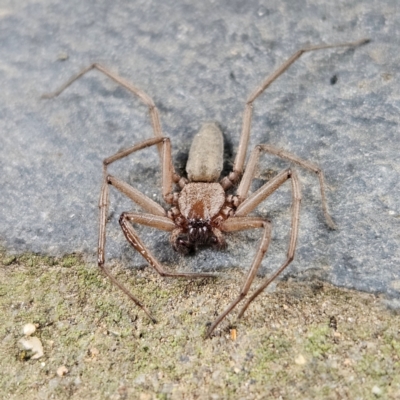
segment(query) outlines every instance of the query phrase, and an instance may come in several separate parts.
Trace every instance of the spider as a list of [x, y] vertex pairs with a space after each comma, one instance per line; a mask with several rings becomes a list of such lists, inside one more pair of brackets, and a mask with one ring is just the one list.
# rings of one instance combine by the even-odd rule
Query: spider
[[[172, 163], [170, 138], [163, 136], [158, 110], [153, 100], [143, 91], [102, 66], [94, 63], [74, 76], [55, 92], [43, 95], [44, 99], [56, 97], [75, 81], [92, 69], [98, 70], [135, 95], [148, 107], [154, 136], [103, 160], [103, 181], [99, 202], [100, 216], [98, 250], [98, 265], [114, 284], [119, 288], [155, 322], [145, 305], [112, 275], [105, 264], [106, 225], [109, 206], [109, 189], [111, 185], [141, 207], [146, 213], [123, 212], [118, 221], [127, 240], [162, 277], [185, 278], [215, 278], [215, 273], [201, 273], [173, 272], [166, 270], [147, 248], [134, 229], [133, 224], [139, 224], [169, 232], [171, 245], [178, 252], [184, 254], [192, 253], [200, 246], [209, 246], [219, 249], [225, 246], [224, 233], [253, 229], [262, 229], [262, 235], [257, 251], [238, 295], [215, 320], [209, 327], [206, 336], [210, 337], [217, 326], [248, 294], [271, 240], [271, 222], [265, 218], [249, 215], [258, 205], [290, 178], [292, 193], [292, 209], [290, 237], [286, 260], [272, 275], [264, 279], [258, 288], [248, 297], [239, 313], [240, 318], [250, 304], [294, 259], [298, 233], [301, 193], [299, 180], [295, 169], [288, 168], [279, 173], [253, 193], [249, 193], [260, 155], [266, 153], [282, 158], [317, 175], [319, 182], [323, 214], [328, 228], [335, 229], [335, 225], [328, 212], [323, 171], [316, 165], [269, 144], [259, 144], [253, 149], [245, 168], [245, 162], [250, 134], [253, 103], [265, 90], [274, 81], [305, 52], [338, 47], [354, 47], [367, 43], [367, 38], [355, 42], [312, 46], [297, 51], [251, 93], [245, 105], [240, 141], [232, 171], [220, 180], [223, 163], [223, 137], [217, 123], [206, 123], [195, 137], [190, 150], [186, 168], [187, 178], [177, 174]], [[170, 207], [166, 211], [162, 206], [122, 180], [108, 173], [107, 167], [112, 163], [150, 146], [157, 146], [161, 160], [163, 198]], [[226, 191], [237, 186], [236, 193], [232, 195]], [[178, 190], [173, 190], [174, 183]]]

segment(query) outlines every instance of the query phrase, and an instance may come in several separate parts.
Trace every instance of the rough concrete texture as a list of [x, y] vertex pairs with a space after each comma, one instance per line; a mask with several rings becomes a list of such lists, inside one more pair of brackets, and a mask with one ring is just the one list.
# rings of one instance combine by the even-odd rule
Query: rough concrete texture
[[[52, 255], [81, 252], [94, 261], [96, 252], [98, 208], [102, 159], [152, 135], [146, 108], [129, 93], [96, 71], [91, 72], [55, 99], [41, 100], [41, 94], [54, 90], [82, 68], [97, 60], [150, 94], [160, 109], [163, 131], [171, 138], [176, 169], [183, 170], [191, 140], [204, 121], [218, 121], [223, 129], [227, 147], [227, 168], [231, 164], [238, 144], [243, 107], [247, 96], [263, 78], [303, 45], [343, 42], [369, 37], [373, 42], [356, 49], [323, 50], [303, 56], [256, 101], [250, 148], [259, 143], [271, 143], [319, 165], [326, 174], [328, 203], [339, 230], [330, 231], [324, 223], [316, 177], [300, 169], [303, 197], [298, 248], [295, 260], [287, 273], [308, 279], [312, 274], [337, 285], [373, 292], [383, 292], [395, 299], [399, 294], [400, 147], [398, 137], [399, 105], [399, 8], [397, 0], [376, 0], [336, 2], [324, 1], [170, 1], [1, 1], [0, 8], [0, 83], [0, 162], [2, 174], [0, 218], [0, 239], [7, 251], [20, 253], [26, 251]], [[226, 270], [230, 267], [248, 268], [261, 233], [249, 232], [228, 236], [228, 250], [221, 252], [203, 250], [193, 257], [183, 259], [172, 252], [166, 234], [140, 229], [143, 238], [164, 263], [194, 270]], [[263, 265], [264, 274], [279, 266], [286, 255], [290, 220], [290, 185], [286, 185], [258, 208], [257, 214], [272, 219], [274, 226], [272, 245]], [[162, 204], [158, 156], [155, 149], [149, 149], [118, 163], [110, 170]], [[107, 251], [108, 259], [122, 259], [126, 268], [145, 264], [125, 242], [117, 223], [120, 212], [136, 208], [113, 191]], [[264, 157], [255, 184], [257, 188], [270, 175], [289, 165], [273, 157]]]

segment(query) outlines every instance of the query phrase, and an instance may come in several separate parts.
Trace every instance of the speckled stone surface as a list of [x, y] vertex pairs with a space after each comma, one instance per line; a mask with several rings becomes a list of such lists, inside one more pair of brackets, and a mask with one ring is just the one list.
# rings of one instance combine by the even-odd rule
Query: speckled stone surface
[[[0, 2], [0, 166], [2, 174], [0, 213], [0, 243], [11, 252], [30, 251], [54, 255], [80, 251], [95, 261], [98, 223], [98, 199], [101, 181], [101, 161], [107, 156], [152, 135], [146, 107], [126, 91], [96, 71], [91, 72], [55, 99], [41, 100], [41, 94], [54, 90], [82, 68], [96, 60], [147, 92], [159, 107], [164, 133], [171, 138], [176, 169], [183, 170], [192, 138], [204, 121], [218, 121], [223, 130], [227, 148], [227, 166], [231, 165], [239, 141], [242, 113], [246, 98], [261, 80], [303, 45], [351, 41], [370, 36], [372, 42], [356, 49], [323, 50], [303, 56], [256, 101], [250, 148], [259, 143], [271, 143], [319, 165], [326, 174], [328, 203], [339, 230], [329, 231], [324, 223], [316, 177], [300, 169], [303, 193], [299, 241], [296, 257], [286, 274], [308, 279], [314, 275], [338, 285], [399, 296], [400, 154], [398, 126], [400, 102], [399, 4], [397, 0], [332, 2], [326, 1], [170, 1], [4, 1]], [[173, 253], [165, 233], [139, 229], [143, 238], [166, 265], [178, 264], [192, 270], [228, 270], [232, 266], [249, 267], [260, 232], [248, 232], [228, 236], [228, 250], [221, 252], [202, 250], [195, 257], [183, 258]], [[272, 219], [274, 230], [270, 251], [263, 263], [264, 274], [279, 266], [286, 255], [290, 220], [290, 184], [286, 185], [258, 208], [258, 214]], [[158, 155], [155, 149], [148, 149], [114, 165], [110, 170], [162, 204]], [[118, 225], [118, 216], [124, 210], [132, 210], [136, 207], [113, 191], [107, 250], [107, 259], [122, 258], [131, 267], [146, 264], [124, 240]], [[255, 185], [260, 186], [269, 172], [276, 172], [289, 164], [272, 157], [264, 157]]]

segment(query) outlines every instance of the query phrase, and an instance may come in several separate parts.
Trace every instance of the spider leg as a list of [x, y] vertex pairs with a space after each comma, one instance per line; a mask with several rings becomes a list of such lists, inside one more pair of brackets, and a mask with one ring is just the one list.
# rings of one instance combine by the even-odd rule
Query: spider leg
[[[176, 273], [165, 271], [161, 265], [145, 246], [129, 222], [141, 224], [170, 232], [176, 228], [175, 224], [165, 215], [156, 214], [160, 211], [156, 208], [154, 214], [123, 213], [120, 218], [120, 224], [124, 234], [128, 241], [148, 262], [162, 277], [173, 277], [196, 278], [215, 277], [215, 274], [211, 274], [205, 273], [201, 274], [197, 273]], [[120, 289], [138, 306], [146, 313], [153, 322], [156, 322], [142, 302], [133, 295], [125, 286], [118, 282], [105, 265], [105, 245], [106, 237], [105, 233], [107, 213], [109, 202], [108, 184], [102, 191], [100, 199], [100, 220], [98, 254], [98, 265], [114, 284]], [[142, 200], [147, 198], [149, 211], [155, 205], [165, 212], [158, 204], [129, 185], [117, 178], [109, 177], [109, 184], [111, 184], [139, 204]]]
[[[112, 80], [132, 93], [140, 99], [148, 108], [153, 132], [155, 137], [159, 138], [163, 137], [159, 114], [159, 112], [152, 98], [146, 93], [126, 80], [99, 64], [93, 63], [72, 77], [58, 89], [55, 92], [43, 94], [41, 97], [46, 99], [50, 99], [58, 96], [59, 95], [74, 82], [93, 69], [96, 69], [104, 74]], [[160, 155], [162, 149], [160, 144], [158, 148]], [[173, 172], [175, 176], [174, 169]]]
[[221, 322], [247, 294], [261, 264], [263, 258], [268, 249], [271, 238], [271, 223], [268, 221], [261, 218], [253, 217], [232, 217], [224, 222], [221, 227], [221, 230], [228, 232], [259, 228], [264, 228], [264, 232], [256, 254], [254, 258], [251, 266], [247, 274], [245, 281], [242, 286], [239, 294], [216, 319], [209, 328], [205, 337], [210, 337], [212, 333]]
[[167, 138], [153, 138], [144, 141], [127, 149], [117, 153], [109, 157], [103, 161], [103, 182], [101, 190], [99, 202], [100, 216], [99, 231], [98, 254], [98, 266], [104, 265], [105, 259], [106, 226], [109, 204], [109, 184], [112, 185], [149, 213], [160, 216], [166, 216], [166, 211], [157, 203], [130, 185], [118, 178], [109, 175], [107, 171], [107, 166], [116, 161], [133, 153], [134, 152], [150, 146], [162, 143], [162, 161], [163, 197], [168, 202], [172, 202], [172, 178], [171, 165], [172, 167], [171, 157], [170, 140]]
[[293, 175], [293, 171], [290, 169], [286, 169], [278, 174], [252, 194], [238, 206], [235, 212], [235, 217], [242, 217], [246, 216], [253, 210], [265, 199], [269, 196], [283, 184], [288, 179]]
[[271, 234], [271, 227], [269, 222], [257, 217], [248, 217], [247, 215], [285, 182], [290, 178], [292, 183], [292, 200], [293, 204], [292, 211], [291, 234], [287, 259], [283, 266], [273, 275], [265, 286], [261, 285], [260, 289], [247, 301], [245, 306], [241, 312], [241, 316], [253, 299], [288, 266], [293, 259], [297, 241], [301, 193], [299, 181], [296, 172], [290, 168], [281, 172], [246, 199], [237, 209], [234, 216], [223, 223], [221, 229], [227, 232], [264, 227], [264, 234], [248, 274], [239, 294], [217, 318], [209, 328], [207, 334], [208, 338], [219, 324], [247, 294], [269, 245]]
[[369, 42], [369, 39], [364, 39], [354, 42], [344, 43], [329, 45], [319, 45], [306, 47], [297, 51], [276, 70], [270, 75], [251, 93], [246, 102], [243, 117], [241, 136], [237, 153], [234, 163], [233, 170], [228, 177], [225, 177], [221, 182], [224, 188], [228, 188], [235, 184], [243, 173], [244, 166], [248, 145], [250, 135], [252, 114], [253, 110], [253, 103], [267, 88], [274, 81], [281, 75], [298, 59], [305, 53], [317, 50], [341, 47], [355, 47]]
[[[128, 241], [146, 260], [162, 277], [172, 277], [176, 278], [180, 277], [187, 278], [198, 278], [215, 277], [215, 275], [205, 273], [201, 274], [195, 273], [176, 273], [165, 271], [161, 264], [158, 261], [145, 246], [130, 223], [136, 223], [162, 230], [169, 232], [176, 228], [174, 223], [167, 217], [149, 214], [132, 213], [123, 213], [120, 217], [119, 223], [125, 236]], [[153, 322], [156, 322], [142, 302], [131, 293], [126, 287], [116, 280], [109, 270], [105, 267], [104, 263], [98, 264], [104, 272], [116, 286], [122, 290], [130, 299], [146, 313]]]
[[292, 186], [292, 213], [291, 230], [288, 250], [287, 253], [287, 257], [285, 261], [278, 270], [277, 270], [269, 277], [265, 279], [262, 283], [255, 291], [246, 301], [239, 313], [239, 318], [243, 316], [244, 313], [252, 301], [272, 282], [273, 282], [292, 261], [294, 257], [297, 243], [298, 232], [300, 211], [301, 195], [300, 184], [296, 173], [293, 169], [290, 175]]
[[141, 223], [161, 229], [168, 230], [175, 228], [175, 224], [166, 216], [167, 214], [163, 207], [130, 185], [118, 178], [109, 175], [107, 171], [107, 166], [112, 163], [137, 151], [147, 147], [161, 143], [162, 147], [162, 164], [163, 196], [166, 201], [172, 201], [172, 168], [170, 139], [161, 137], [146, 140], [125, 150], [116, 153], [103, 161], [103, 182], [100, 195], [99, 204], [100, 214], [99, 229], [98, 252], [98, 265], [116, 286], [118, 287], [133, 301], [154, 321], [149, 312], [142, 303], [125, 288], [122, 284], [118, 282], [105, 265], [106, 225], [109, 206], [109, 185], [113, 185], [114, 187], [148, 212], [151, 217], [144, 217], [138, 220]]
[[[161, 152], [162, 158], [161, 168], [162, 170], [162, 192], [164, 200], [171, 205], [173, 201], [172, 184], [174, 178], [173, 173], [179, 183], [181, 179], [177, 174], [174, 173], [172, 163], [170, 138], [163, 137], [161, 138], [156, 138], [148, 139], [129, 148], [116, 153], [103, 161], [103, 172], [104, 182], [103, 186], [105, 185], [108, 178], [107, 170], [107, 166], [112, 163], [133, 153], [134, 152], [153, 145], [157, 144], [157, 145], [161, 144], [162, 148]], [[145, 202], [139, 204], [145, 208], [146, 208], [147, 196], [146, 197]], [[163, 215], [165, 215], [165, 210], [163, 209]], [[129, 188], [133, 190], [137, 190], [131, 187]], [[121, 186], [121, 191], [124, 191]], [[156, 203], [159, 207], [163, 208]], [[148, 210], [152, 212], [154, 211]]]
[[162, 277], [172, 277], [176, 278], [180, 277], [187, 278], [198, 278], [211, 277], [215, 278], [216, 274], [206, 273], [196, 273], [174, 272], [166, 271], [161, 264], [146, 247], [131, 224], [132, 223], [137, 223], [149, 226], [170, 232], [176, 228], [175, 224], [167, 217], [158, 217], [148, 214], [129, 213], [125, 212], [120, 217], [119, 223], [125, 236], [128, 241]]
[[[104, 229], [99, 238], [99, 256], [98, 265], [113, 284], [117, 286], [121, 290], [138, 306], [146, 313], [151, 320], [155, 323], [156, 321], [151, 315], [143, 303], [136, 297], [122, 284], [115, 278], [104, 264], [104, 256], [105, 234], [105, 220], [101, 225]], [[145, 225], [154, 227], [161, 230], [170, 231], [176, 226], [168, 217], [150, 214], [143, 214], [131, 213], [131, 217], [138, 223]], [[144, 255], [145, 250], [142, 246], [140, 250], [136, 247], [134, 247]], [[125, 215], [125, 213], [121, 215], [120, 222]]]
[[[243, 201], [247, 198], [250, 185], [254, 177], [256, 167], [261, 153], [264, 152], [274, 155], [289, 161], [317, 175], [319, 180], [322, 206], [323, 211], [326, 223], [331, 229], [336, 229], [336, 226], [331, 217], [328, 210], [326, 196], [324, 175], [321, 169], [316, 165], [308, 161], [302, 159], [286, 151], [270, 145], [264, 144], [256, 146], [253, 151], [246, 166], [244, 174], [237, 191], [237, 196], [239, 197], [239, 201]], [[251, 204], [247, 204], [241, 203], [235, 215], [241, 215], [246, 214], [251, 211], [245, 211], [245, 207], [247, 207]]]

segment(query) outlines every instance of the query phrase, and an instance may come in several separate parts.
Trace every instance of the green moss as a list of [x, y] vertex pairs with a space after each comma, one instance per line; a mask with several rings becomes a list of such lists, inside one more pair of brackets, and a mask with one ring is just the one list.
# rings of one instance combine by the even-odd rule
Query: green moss
[[258, 374], [262, 374], [269, 375], [269, 371], [268, 365], [273, 361], [281, 359], [292, 345], [285, 337], [274, 335], [271, 334], [262, 340], [256, 356], [256, 366], [253, 372], [253, 376], [257, 376]]
[[8, 256], [10, 257], [5, 257], [2, 262], [3, 265], [6, 266], [10, 265], [17, 261], [17, 257], [15, 256]]
[[81, 263], [81, 259], [78, 255], [74, 254], [70, 254], [72, 255], [67, 255], [63, 257], [60, 261], [60, 263], [63, 267], [68, 268], [75, 266]]
[[332, 348], [332, 342], [329, 336], [330, 332], [330, 328], [326, 325], [320, 325], [309, 330], [307, 337], [307, 341], [305, 347], [305, 349], [314, 357], [318, 357], [325, 356]]
[[[215, 394], [222, 398], [335, 398], [340, 397], [374, 399], [372, 388], [376, 385], [381, 391], [381, 398], [400, 399], [399, 336], [400, 317], [383, 310], [374, 296], [335, 288], [325, 284], [317, 292], [307, 283], [281, 283], [275, 293], [260, 296], [243, 319], [235, 322], [234, 315], [217, 330], [213, 339], [204, 339], [207, 321], [212, 321], [216, 309], [222, 310], [236, 294], [243, 276], [239, 275], [231, 281], [193, 282], [160, 279], [149, 270], [133, 272], [117, 266], [112, 273], [131, 289], [157, 317], [158, 323], [153, 325], [144, 313], [109, 282], [94, 265], [88, 265], [76, 254], [58, 259], [31, 254], [11, 256], [3, 252], [0, 256], [0, 283], [0, 330], [4, 356], [0, 360], [0, 397], [32, 399], [38, 398], [38, 390], [45, 396], [59, 399], [80, 398], [117, 398], [127, 391], [127, 398], [136, 398], [140, 392], [155, 398], [184, 398], [201, 397], [205, 392]], [[29, 322], [37, 323], [39, 327], [35, 335], [42, 340], [46, 356], [36, 362], [18, 347], [22, 326]], [[336, 315], [338, 319], [337, 333], [329, 326], [329, 315]], [[237, 330], [237, 341], [231, 341], [228, 328], [233, 322]], [[65, 377], [57, 377], [56, 370], [65, 364], [69, 371]], [[300, 354], [306, 363], [298, 362]]]

